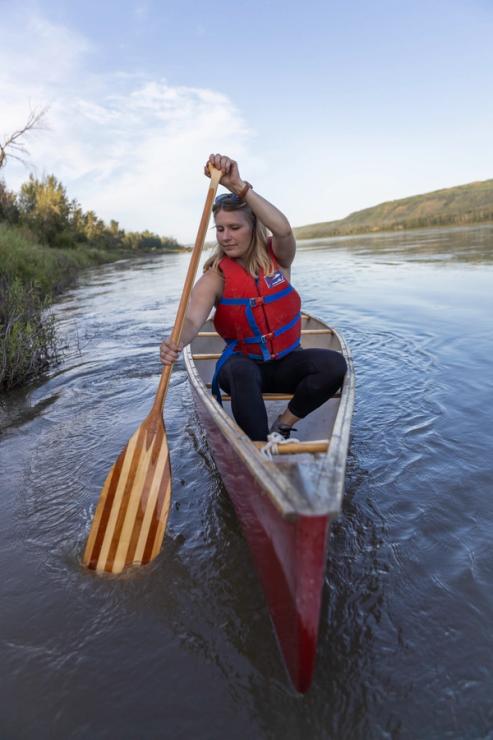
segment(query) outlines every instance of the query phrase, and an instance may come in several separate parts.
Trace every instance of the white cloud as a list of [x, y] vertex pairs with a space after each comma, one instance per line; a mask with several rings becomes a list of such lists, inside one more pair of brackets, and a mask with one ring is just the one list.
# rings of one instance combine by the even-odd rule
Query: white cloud
[[[6, 31], [0, 31], [0, 133], [4, 134], [24, 124], [30, 108], [50, 105], [46, 118], [47, 130], [33, 133], [27, 143], [37, 174], [52, 172], [64, 183], [70, 197], [76, 197], [85, 209], [90, 208], [107, 221], [114, 217], [127, 230], [148, 229], [189, 241], [194, 238], [207, 188], [206, 180], [201, 171], [210, 150], [224, 151], [235, 157], [244, 157], [247, 141], [252, 135], [240, 113], [228, 97], [214, 90], [171, 85], [164, 79], [149, 79], [142, 76], [114, 73], [96, 77], [90, 70], [92, 47], [83, 36], [39, 17], [26, 18], [22, 30], [7, 37]], [[12, 162], [3, 173], [11, 187], [18, 187], [28, 173]], [[31, 48], [31, 56], [27, 60], [24, 49]]]
[[[48, 130], [34, 133], [27, 142], [38, 174], [54, 172], [85, 209], [93, 209], [107, 221], [114, 217], [128, 230], [147, 228], [191, 242], [195, 235], [207, 187], [201, 168], [210, 150], [223, 151], [240, 160], [241, 172], [296, 225], [342, 217], [353, 211], [379, 202], [491, 176], [491, 105], [464, 84], [446, 99], [456, 107], [443, 108], [440, 96], [430, 105], [428, 92], [410, 90], [409, 100], [394, 96], [392, 84], [375, 90], [371, 95], [337, 96], [329, 103], [324, 86], [309, 100], [286, 73], [283, 87], [269, 79], [268, 64], [255, 82], [264, 96], [253, 100], [251, 114], [261, 135], [254, 143], [253, 133], [232, 100], [217, 90], [172, 85], [172, 80], [115, 70], [110, 74], [95, 73], [103, 55], [100, 48], [76, 31], [11, 5], [3, 9], [0, 31], [0, 136], [24, 124], [30, 108], [51, 105], [47, 118]], [[153, 19], [149, 0], [134, 0], [132, 19], [137, 27]], [[17, 188], [28, 173], [12, 162], [3, 173], [11, 187]], [[354, 72], [352, 68], [340, 78], [342, 91]], [[203, 27], [191, 25], [190, 33], [203, 34]], [[248, 68], [249, 85], [255, 74]], [[190, 70], [196, 62], [190, 59], [186, 68]]]

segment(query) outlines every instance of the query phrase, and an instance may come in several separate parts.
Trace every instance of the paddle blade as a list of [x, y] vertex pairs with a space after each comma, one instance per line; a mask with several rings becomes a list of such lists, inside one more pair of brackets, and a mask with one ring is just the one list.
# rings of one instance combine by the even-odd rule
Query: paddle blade
[[102, 489], [83, 557], [83, 564], [100, 572], [119, 573], [129, 565], [146, 564], [155, 558], [160, 550], [166, 526], [171, 500], [171, 474], [166, 434], [161, 414], [156, 414], [147, 418], [130, 439], [110, 471]]

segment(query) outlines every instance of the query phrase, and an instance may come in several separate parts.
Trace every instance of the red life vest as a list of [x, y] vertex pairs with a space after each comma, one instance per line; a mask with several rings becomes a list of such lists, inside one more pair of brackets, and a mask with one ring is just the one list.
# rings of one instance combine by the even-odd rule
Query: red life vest
[[301, 304], [300, 296], [280, 270], [269, 243], [269, 254], [274, 264], [274, 272], [268, 276], [261, 270], [258, 279], [253, 278], [249, 272], [234, 260], [224, 257], [219, 264], [224, 276], [224, 288], [222, 297], [216, 309], [214, 323], [216, 329], [226, 342], [226, 347], [216, 366], [212, 386], [213, 393], [221, 403], [218, 381], [219, 372], [226, 361], [234, 354], [242, 353], [255, 360], [264, 361], [279, 359], [300, 346]]
[[265, 275], [262, 270], [256, 280], [237, 262], [227, 257], [223, 258], [219, 264], [225, 279], [223, 294], [215, 313], [214, 324], [217, 331], [227, 341], [236, 340], [235, 350], [255, 359], [266, 361], [283, 356], [297, 347], [300, 342], [300, 315], [301, 301], [299, 295], [283, 274], [271, 252], [271, 258], [274, 263], [274, 272], [270, 275]]

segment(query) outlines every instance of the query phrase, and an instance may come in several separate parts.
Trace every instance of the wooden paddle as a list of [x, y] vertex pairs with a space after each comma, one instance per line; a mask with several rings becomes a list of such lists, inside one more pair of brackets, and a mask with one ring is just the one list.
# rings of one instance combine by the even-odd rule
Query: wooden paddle
[[[171, 502], [171, 473], [167, 440], [162, 411], [173, 365], [166, 365], [163, 370], [153, 405], [149, 414], [130, 439], [111, 469], [102, 489], [83, 556], [83, 564], [100, 572], [120, 573], [128, 565], [143, 565], [154, 559], [159, 553], [164, 535]], [[185, 315], [208, 225], [214, 199], [222, 172], [210, 166], [211, 180], [171, 338], [176, 344], [180, 341]]]

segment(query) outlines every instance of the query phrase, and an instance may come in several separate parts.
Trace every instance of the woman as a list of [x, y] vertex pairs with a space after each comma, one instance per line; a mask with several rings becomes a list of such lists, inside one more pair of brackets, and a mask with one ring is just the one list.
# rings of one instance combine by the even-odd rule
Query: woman
[[204, 170], [209, 177], [208, 163], [222, 171], [221, 184], [231, 192], [216, 197], [213, 209], [218, 246], [214, 255], [205, 263], [203, 275], [193, 288], [179, 347], [168, 338], [161, 343], [160, 355], [163, 365], [175, 362], [181, 349], [195, 337], [215, 306], [215, 328], [228, 344], [216, 368], [213, 390], [220, 401], [219, 386], [230, 394], [233, 414], [237, 423], [252, 440], [266, 441], [269, 432], [267, 414], [261, 394], [271, 392], [294, 394], [283, 413], [277, 418], [270, 430], [288, 438], [296, 422], [317, 408], [338, 391], [342, 384], [347, 367], [341, 354], [332, 350], [300, 348], [301, 306], [299, 296], [289, 282], [291, 265], [295, 256], [296, 244], [289, 222], [279, 210], [256, 192], [249, 183], [241, 178], [237, 163], [225, 155], [211, 154]]

